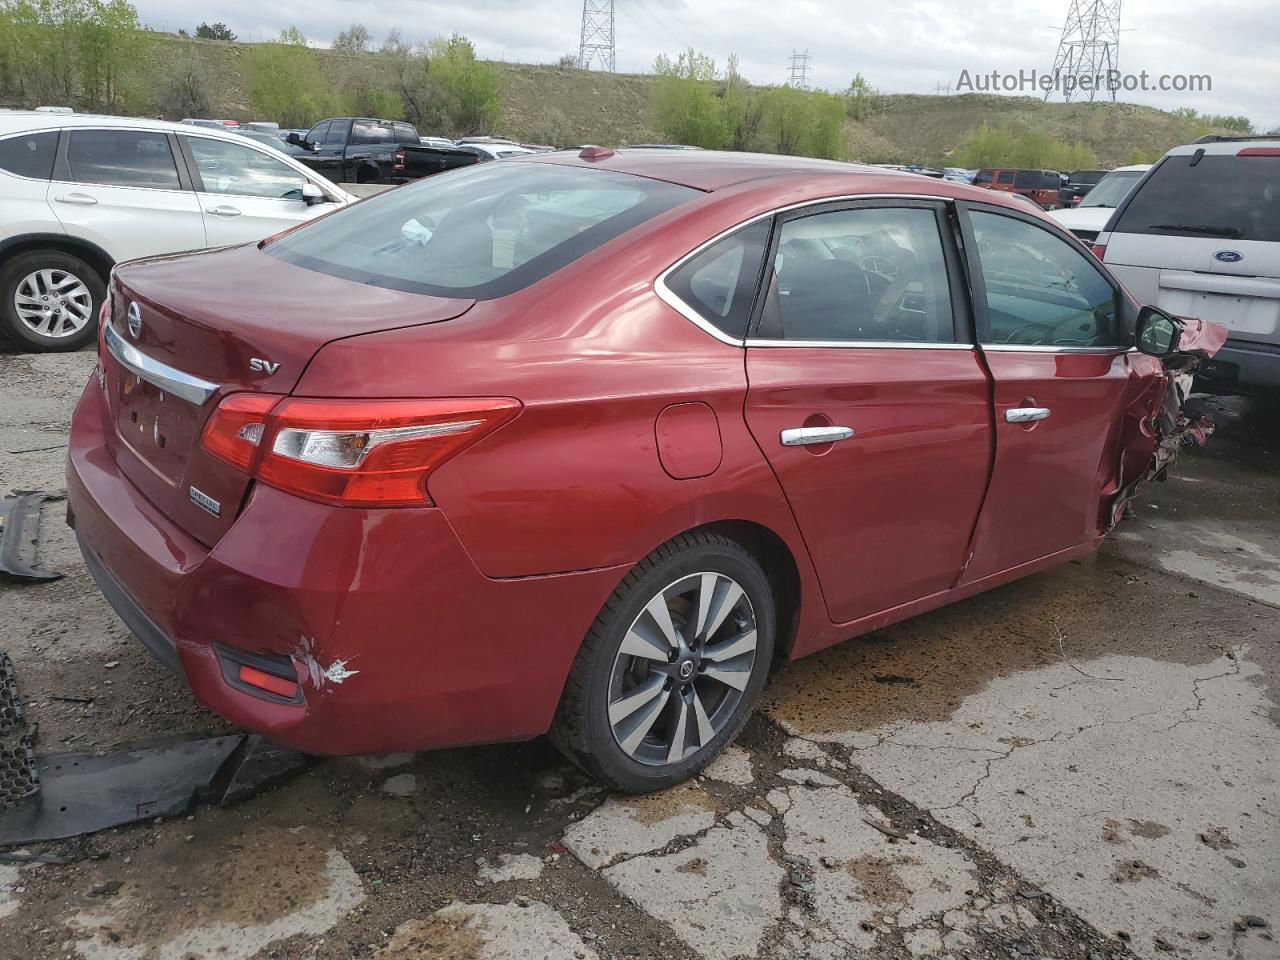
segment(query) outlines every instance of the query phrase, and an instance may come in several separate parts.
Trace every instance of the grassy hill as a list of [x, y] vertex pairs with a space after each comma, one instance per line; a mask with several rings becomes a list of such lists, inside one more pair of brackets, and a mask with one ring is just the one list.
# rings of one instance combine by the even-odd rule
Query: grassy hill
[[[943, 164], [964, 138], [983, 123], [1040, 131], [1058, 140], [1086, 142], [1104, 167], [1130, 163], [1137, 154], [1154, 158], [1170, 146], [1193, 139], [1202, 132], [1184, 118], [1148, 107], [1129, 104], [1047, 103], [1038, 99], [973, 94], [956, 96], [884, 95], [872, 98], [864, 120], [846, 125], [851, 158], [868, 162], [914, 162]], [[660, 140], [649, 110], [650, 76], [588, 72], [554, 66], [503, 64], [503, 110], [498, 132], [523, 140], [568, 146], [589, 143], [612, 145]], [[154, 115], [164, 114], [165, 95], [189, 61], [194, 61], [216, 116], [253, 120], [254, 114], [239, 68], [248, 44], [204, 41], [159, 34], [138, 83], [140, 109]], [[385, 84], [388, 73], [386, 59], [375, 53], [354, 55], [316, 49], [321, 71], [336, 86], [353, 78]]]

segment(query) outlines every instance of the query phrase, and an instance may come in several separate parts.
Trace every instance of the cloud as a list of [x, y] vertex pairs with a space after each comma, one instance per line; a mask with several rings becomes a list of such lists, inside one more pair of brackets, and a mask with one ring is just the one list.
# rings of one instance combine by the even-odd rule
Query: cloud
[[[893, 5], [805, 0], [764, 4], [742, 0], [617, 0], [616, 39], [618, 69], [629, 72], [646, 72], [658, 54], [692, 46], [723, 63], [731, 52], [739, 55], [742, 72], [755, 83], [784, 83], [792, 50], [809, 51], [813, 85], [840, 90], [859, 71], [877, 88], [893, 93], [930, 93], [955, 82], [964, 68], [973, 74], [1049, 68], [1067, 7], [1066, 0], [1012, 4], [981, 0], [963, 6], [941, 0], [901, 0]], [[365, 23], [378, 41], [394, 28], [414, 41], [457, 32], [470, 37], [484, 58], [522, 62], [551, 62], [577, 49], [581, 6], [578, 0], [475, 0], [439, 3], [422, 0], [280, 0], [270, 5], [250, 0], [205, 0], [189, 15], [171, 0], [134, 0], [145, 23], [162, 30], [193, 29], [200, 20], [223, 21], [244, 40], [272, 40], [284, 26], [298, 25], [313, 43], [326, 46], [338, 32], [354, 22]], [[1127, 72], [1207, 74], [1213, 78], [1211, 93], [1133, 93], [1123, 98], [1168, 110], [1187, 105], [1203, 112], [1247, 115], [1263, 130], [1280, 123], [1280, 5], [1273, 0], [1234, 0], [1229, 8], [1175, 0], [1125, 0], [1120, 67]]]

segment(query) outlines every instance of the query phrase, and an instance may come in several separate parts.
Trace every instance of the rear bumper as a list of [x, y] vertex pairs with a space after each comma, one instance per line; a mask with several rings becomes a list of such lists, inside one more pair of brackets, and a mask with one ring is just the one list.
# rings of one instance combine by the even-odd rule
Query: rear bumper
[[[101, 393], [91, 380], [73, 419], [67, 472], [69, 512], [92, 575], [126, 624], [160, 660], [184, 676], [198, 701], [231, 721], [310, 754], [377, 753], [529, 738], [547, 731], [580, 641], [624, 572], [618, 568], [514, 580], [492, 580], [478, 572], [439, 509], [364, 510], [326, 507], [257, 485], [233, 526], [213, 549], [204, 548], [161, 514], [116, 467], [104, 443]], [[227, 682], [221, 651], [230, 649], [291, 662], [303, 694], [297, 704], [256, 695]]]
[[1280, 391], [1280, 344], [1275, 345], [1231, 339], [1211, 360], [1203, 362], [1196, 377], [1197, 388], [1219, 393], [1251, 393]]

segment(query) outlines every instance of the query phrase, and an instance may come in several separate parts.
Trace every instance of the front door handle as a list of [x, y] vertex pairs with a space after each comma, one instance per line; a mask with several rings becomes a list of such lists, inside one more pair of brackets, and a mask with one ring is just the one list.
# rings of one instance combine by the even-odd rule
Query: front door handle
[[206, 212], [213, 215], [226, 218], [236, 217], [241, 215], [241, 211], [237, 208], [227, 205], [221, 205], [213, 207], [206, 208]]
[[59, 195], [54, 198], [58, 203], [81, 205], [94, 205], [99, 202], [96, 198], [87, 194], [78, 192]]
[[1049, 408], [1041, 407], [1020, 407], [1007, 409], [1005, 413], [1005, 420], [1010, 423], [1025, 423], [1049, 419], [1051, 412]]
[[821, 427], [802, 427], [785, 429], [781, 431], [780, 438], [782, 446], [798, 446], [824, 444], [835, 442], [853, 437], [855, 432], [852, 428], [840, 426], [823, 426]]

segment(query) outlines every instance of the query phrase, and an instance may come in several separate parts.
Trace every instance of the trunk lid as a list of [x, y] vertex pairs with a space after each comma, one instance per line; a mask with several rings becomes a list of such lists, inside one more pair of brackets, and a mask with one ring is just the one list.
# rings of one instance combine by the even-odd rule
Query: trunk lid
[[224, 396], [238, 392], [290, 393], [315, 353], [327, 343], [352, 336], [450, 319], [466, 312], [474, 302], [393, 291], [344, 280], [281, 262], [251, 246], [130, 263], [116, 268], [109, 329], [104, 330], [103, 382], [110, 425], [108, 447], [124, 474], [172, 521], [207, 546], [213, 546], [235, 519], [250, 484], [247, 475], [205, 453], [199, 442], [205, 423]]

